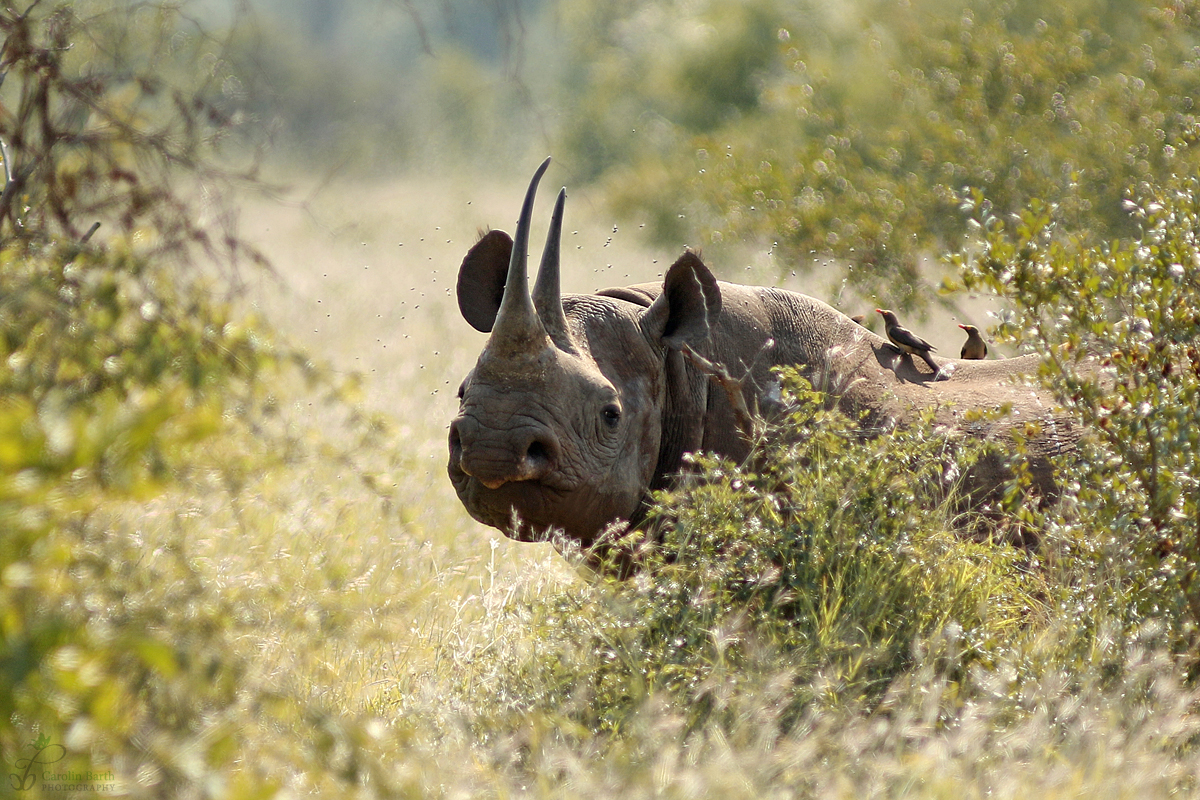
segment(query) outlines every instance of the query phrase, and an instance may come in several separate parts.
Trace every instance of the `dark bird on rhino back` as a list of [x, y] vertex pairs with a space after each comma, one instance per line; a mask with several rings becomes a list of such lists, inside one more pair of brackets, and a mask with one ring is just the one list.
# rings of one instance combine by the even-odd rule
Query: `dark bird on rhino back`
[[961, 348], [960, 355], [962, 359], [978, 360], [986, 358], [988, 354], [988, 346], [976, 326], [964, 324], [957, 325], [967, 333], [968, 337]]
[[[649, 492], [671, 485], [681, 471], [685, 453], [707, 450], [740, 461], [750, 452], [724, 389], [713, 384], [682, 352], [688, 348], [737, 375], [745, 374], [743, 392], [748, 408], [770, 409], [779, 389], [771, 367], [794, 364], [813, 382], [838, 393], [842, 408], [880, 422], [904, 423], [924, 407], [937, 407], [939, 423], [957, 427], [964, 412], [1010, 402], [1023, 422], [1047, 416], [1050, 404], [1039, 394], [1008, 379], [1034, 369], [1036, 356], [992, 362], [956, 361], [950, 379], [936, 383], [886, 341], [818, 299], [783, 290], [718, 282], [697, 253], [685, 250], [660, 282], [613, 288], [583, 295], [560, 295], [559, 256], [565, 189], [557, 197], [537, 278], [531, 295], [527, 278], [527, 244], [536, 188], [550, 160], [538, 168], [526, 193], [514, 238], [496, 229], [483, 235], [462, 260], [457, 287], [459, 309], [472, 327], [491, 334], [475, 366], [459, 387], [460, 408], [450, 427], [448, 474], [463, 504], [474, 518], [519, 540], [541, 540], [554, 529], [587, 547], [613, 524], [639, 525], [645, 517]], [[998, 484], [1006, 473], [1003, 462], [974, 468], [981, 486]]]
[[890, 310], [875, 309], [883, 317], [885, 325], [885, 334], [888, 340], [902, 352], [920, 357], [930, 368], [936, 378], [940, 376], [940, 366], [932, 359], [931, 352], [935, 349], [931, 344], [908, 329], [900, 325], [895, 313]]

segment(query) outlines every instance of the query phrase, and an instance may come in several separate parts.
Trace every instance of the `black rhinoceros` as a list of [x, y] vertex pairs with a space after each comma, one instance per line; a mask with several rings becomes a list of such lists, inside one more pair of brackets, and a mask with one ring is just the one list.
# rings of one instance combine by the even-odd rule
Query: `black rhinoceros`
[[[679, 476], [686, 452], [709, 451], [740, 461], [749, 451], [726, 392], [682, 353], [686, 347], [737, 374], [748, 372], [743, 388], [749, 408], [766, 406], [779, 391], [771, 367], [796, 364], [806, 375], [838, 390], [843, 409], [901, 422], [922, 407], [938, 407], [938, 422], [960, 430], [966, 410], [1011, 405], [1013, 422], [1049, 420], [1050, 401], [1039, 392], [1010, 379], [1036, 369], [1036, 356], [991, 361], [947, 360], [938, 376], [826, 303], [791, 291], [718, 282], [695, 252], [687, 251], [668, 269], [663, 282], [608, 289], [585, 295], [559, 294], [559, 245], [565, 190], [559, 193], [532, 298], [527, 284], [526, 251], [534, 195], [549, 158], [532, 177], [513, 240], [502, 231], [489, 231], [471, 248], [461, 265], [457, 287], [460, 312], [477, 330], [492, 333], [476, 365], [459, 388], [460, 408], [450, 427], [448, 473], [460, 499], [474, 518], [519, 540], [541, 539], [553, 528], [587, 547], [613, 522], [640, 523], [646, 510], [648, 494]], [[1044, 450], [1069, 444], [1070, 435], [1042, 436]], [[995, 484], [999, 476], [983, 465], [973, 479]]]

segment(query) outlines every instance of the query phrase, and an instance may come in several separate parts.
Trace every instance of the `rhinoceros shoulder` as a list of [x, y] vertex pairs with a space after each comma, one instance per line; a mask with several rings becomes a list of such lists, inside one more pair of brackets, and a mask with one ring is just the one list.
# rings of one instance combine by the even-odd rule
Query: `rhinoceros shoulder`
[[599, 296], [623, 300], [644, 307], [649, 307], [662, 291], [662, 284], [640, 284], [626, 287], [611, 287], [599, 290], [595, 294]]

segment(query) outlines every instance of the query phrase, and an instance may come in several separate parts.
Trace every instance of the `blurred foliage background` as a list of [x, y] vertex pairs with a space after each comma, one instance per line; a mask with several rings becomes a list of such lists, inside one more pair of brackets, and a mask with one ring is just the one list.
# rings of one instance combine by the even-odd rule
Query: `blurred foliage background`
[[1032, 197], [1057, 205], [1076, 231], [1097, 243], [1138, 231], [1123, 204], [1134, 190], [1195, 168], [1198, 21], [1194, 4], [1071, 0], [1051, 6], [1024, 0], [972, 3], [926, 0], [845, 3], [708, 0], [538, 3], [498, 0], [483, 5], [411, 2], [261, 6], [257, 31], [232, 63], [258, 78], [255, 109], [283, 138], [355, 170], [450, 163], [490, 173], [510, 170], [550, 151], [577, 183], [599, 181], [617, 215], [647, 223], [665, 247], [704, 246], [719, 263], [748, 243], [771, 251], [780, 274], [837, 264], [852, 290], [890, 306], [921, 307], [940, 276], [921, 269], [921, 259], [960, 246], [969, 232], [959, 206], [965, 191], [980, 190], [1000, 214], [1018, 212]]
[[[33, 0], [0, 10], [0, 146], [0, 749], [6, 792], [22, 796], [251, 797], [283, 796], [1150, 797], [1195, 792], [1200, 574], [1200, 442], [1197, 438], [1200, 224], [1195, 97], [1200, 96], [1200, 7], [1190, 0], [1033, 2], [700, 0], [439, 0], [114, 2]], [[919, 426], [864, 442], [822, 394], [790, 377], [790, 414], [744, 465], [697, 458], [704, 479], [658, 498], [670, 526], [646, 573], [619, 585], [585, 575], [580, 557], [518, 556], [468, 522], [444, 480], [428, 490], [426, 453], [443, 450], [441, 391], [474, 356], [436, 269], [407, 254], [385, 279], [424, 301], [352, 290], [362, 258], [307, 267], [336, 277], [324, 299], [347, 296], [354, 326], [404, 331], [381, 365], [400, 375], [385, 414], [362, 403], [357, 362], [327, 365], [279, 331], [325, 326], [310, 306], [260, 304], [249, 286], [286, 296], [301, 267], [266, 263], [238, 212], [292, 180], [311, 186], [343, 181], [355, 247], [369, 215], [414, 214], [447, 177], [521, 182], [546, 153], [618, 218], [645, 225], [665, 258], [685, 243], [702, 247], [724, 277], [746, 248], [767, 251], [777, 278], [814, 272], [834, 288], [918, 313], [933, 301], [986, 291], [1001, 308], [989, 338], [1044, 357], [1039, 379], [1087, 436], [1059, 464], [1062, 500], [1043, 509], [1023, 502], [1019, 479], [992, 514], [1005, 524], [1041, 532], [1036, 552], [961, 540], [959, 513], [943, 492], [976, 456]], [[415, 187], [397, 210], [368, 208], [369, 189], [393, 179]]]

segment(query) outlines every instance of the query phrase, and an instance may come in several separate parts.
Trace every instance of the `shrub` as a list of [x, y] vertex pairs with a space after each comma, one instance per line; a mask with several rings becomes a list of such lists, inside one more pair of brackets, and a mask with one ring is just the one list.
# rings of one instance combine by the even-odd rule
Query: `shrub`
[[[1195, 168], [1197, 31], [1189, 5], [1078, 0], [1050, 5], [1018, 1], [949, 3], [938, 0], [901, 4], [866, 1], [830, 10], [804, 5], [791, 10], [769, 2], [751, 6], [776, 36], [764, 40], [748, 26], [707, 24], [737, 4], [715, 3], [619, 8], [605, 20], [607, 36], [594, 36], [578, 51], [588, 64], [605, 64], [628, 50], [636, 67], [597, 74], [595, 89], [570, 83], [582, 133], [568, 125], [562, 138], [579, 160], [596, 166], [619, 213], [647, 223], [674, 246], [682, 241], [720, 253], [726, 243], [749, 242], [769, 248], [781, 270], [807, 271], [833, 257], [847, 265], [848, 287], [903, 307], [918, 307], [931, 297], [919, 257], [955, 247], [970, 233], [956, 205], [962, 186], [980, 189], [1001, 213], [1016, 213], [1034, 197], [1054, 202], [1091, 244], [1136, 233], [1121, 205], [1125, 189]], [[702, 105], [710, 95], [701, 85], [681, 85], [669, 103], [648, 91], [676, 70], [693, 31], [709, 31], [716, 43], [703, 50], [717, 65], [725, 37], [737, 36], [756, 52], [756, 98], [712, 125], [700, 126], [672, 110], [677, 104]], [[583, 31], [600, 23], [580, 20]]]
[[[86, 5], [31, 3], [22, 14], [0, 10], [0, 26], [6, 34], [0, 134], [5, 180], [0, 213], [0, 609], [0, 752], [32, 796], [61, 793], [43, 775], [99, 774], [100, 791], [140, 793], [183, 790], [204, 775], [228, 777], [238, 732], [229, 723], [246, 662], [226, 637], [229, 606], [199, 601], [201, 582], [182, 553], [151, 560], [133, 544], [91, 525], [96, 515], [130, 500], [144, 500], [174, 483], [185, 464], [196, 466], [198, 447], [262, 400], [261, 375], [278, 367], [278, 355], [251, 323], [239, 321], [204, 285], [193, 256], [220, 255], [226, 266], [247, 249], [222, 223], [220, 198], [211, 194], [204, 215], [182, 176], [218, 191], [230, 174], [208, 160], [229, 121], [205, 95], [216, 75], [201, 73], [198, 87], [170, 83], [182, 73], [173, 58], [202, 54], [206, 43], [171, 6], [150, 4], [84, 17]], [[174, 46], [128, 53], [125, 10], [137, 18], [139, 32]], [[239, 792], [266, 783], [248, 773], [227, 785]], [[143, 604], [150, 587], [161, 588], [168, 600], [156, 606]], [[93, 239], [97, 222], [110, 232]]]
[[[961, 681], [969, 664], [989, 661], [1018, 638], [1039, 607], [1039, 576], [1024, 569], [1026, 555], [1018, 549], [965, 541], [956, 529], [954, 494], [958, 479], [987, 446], [981, 442], [952, 445], [926, 423], [865, 437], [859, 423], [836, 410], [795, 371], [783, 375], [790, 409], [785, 419], [759, 442], [749, 464], [739, 466], [704, 456], [693, 459], [694, 478], [657, 498], [661, 539], [643, 542], [644, 568], [624, 584], [597, 584], [544, 598], [515, 598], [513, 608], [532, 650], [508, 654], [490, 643], [486, 680], [467, 672], [466, 682], [496, 696], [514, 698], [514, 705], [484, 726], [502, 731], [521, 727], [526, 716], [548, 714], [589, 735], [620, 733], [657, 697], [664, 697], [685, 717], [685, 729], [731, 729], [753, 706], [759, 689], [774, 698], [771, 725], [785, 731], [813, 710], [857, 709], [877, 703], [920, 654], [933, 651], [947, 680]], [[471, 706], [484, 699], [470, 690]]]
[[261, 260], [233, 231], [227, 189], [252, 180], [253, 162], [239, 169], [226, 166], [234, 157], [228, 145], [245, 134], [231, 108], [238, 85], [217, 55], [223, 43], [196, 26], [179, 7], [149, 2], [120, 8], [82, 3], [31, 4], [23, 15], [10, 9], [0, 13], [0, 28], [4, 33], [2, 98], [6, 111], [0, 118], [5, 184], [0, 200], [0, 234], [5, 248], [87, 243], [97, 224], [105, 226], [105, 236], [135, 242], [140, 254], [156, 253], [180, 266], [198, 251], [228, 264], [241, 255]]
[[965, 204], [983, 235], [980, 250], [956, 256], [967, 287], [987, 287], [1012, 302], [1012, 313], [996, 328], [997, 337], [1042, 353], [1041, 380], [1087, 433], [1078, 451], [1064, 458], [1061, 467], [1066, 496], [1041, 522], [1055, 533], [1070, 580], [1060, 580], [1062, 611], [1072, 610], [1089, 631], [1110, 618], [1125, 632], [1153, 619], [1166, 623], [1167, 636], [1179, 645], [1200, 619], [1200, 537], [1200, 437], [1195, 410], [1200, 406], [1200, 315], [1200, 260], [1200, 182], [1193, 175], [1148, 188], [1126, 202], [1126, 211], [1142, 227], [1138, 239], [1091, 248], [1063, 230], [1058, 207], [1039, 202], [1012, 218], [1001, 215], [979, 194]]
[[672, 521], [661, 545], [654, 549], [652, 573], [635, 600], [636, 618], [646, 621], [648, 658], [670, 665], [683, 658], [678, 678], [664, 665], [662, 684], [698, 687], [708, 677], [695, 671], [720, 664], [733, 675], [743, 660], [741, 639], [746, 636], [786, 653], [800, 683], [793, 701], [802, 708], [822, 689], [838, 688], [822, 702], [853, 705], [879, 697], [894, 677], [909, 667], [917, 644], [950, 628], [959, 632], [952, 660], [957, 664], [977, 658], [1018, 631], [1022, 619], [1035, 605], [1036, 580], [1020, 573], [1021, 552], [965, 542], [955, 530], [954, 496], [958, 481], [983, 450], [983, 443], [952, 444], [926, 420], [868, 438], [856, 422], [833, 408], [795, 372], [783, 374], [790, 409], [779, 427], [768, 432], [748, 466], [738, 467], [702, 459], [700, 477], [687, 489], [662, 496], [660, 512]]

